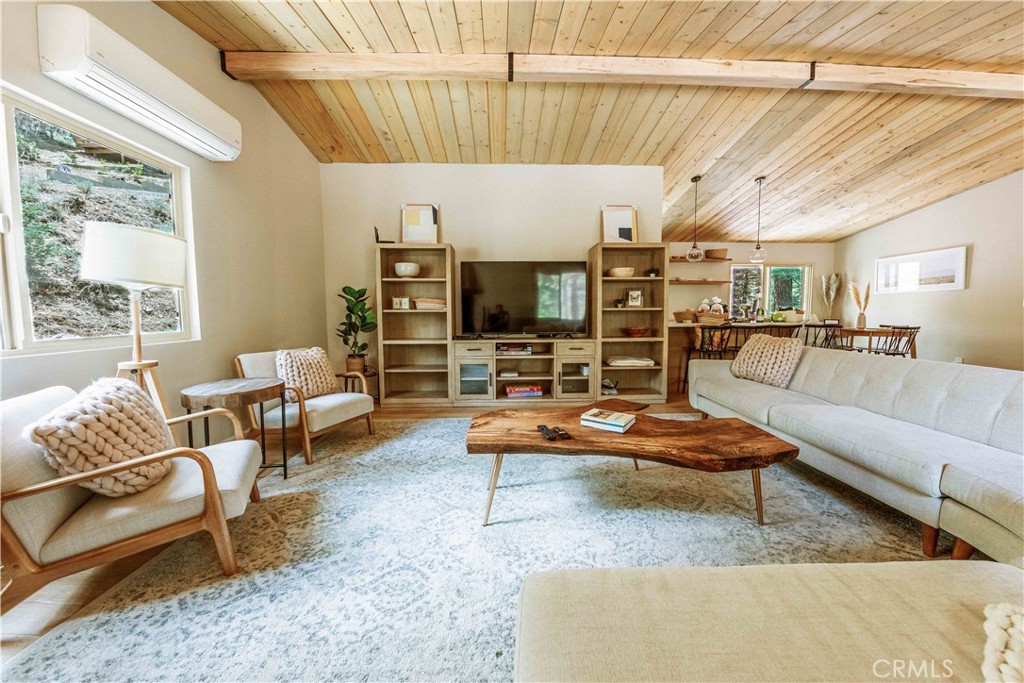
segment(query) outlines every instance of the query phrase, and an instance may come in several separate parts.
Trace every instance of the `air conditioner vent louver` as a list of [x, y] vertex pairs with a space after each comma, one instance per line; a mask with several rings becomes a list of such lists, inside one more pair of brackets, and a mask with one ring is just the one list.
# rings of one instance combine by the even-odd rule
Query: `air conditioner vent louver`
[[207, 159], [225, 161], [236, 159], [241, 150], [241, 128], [238, 121], [160, 64], [82, 9], [67, 5], [40, 5], [38, 11], [40, 63], [44, 74]]

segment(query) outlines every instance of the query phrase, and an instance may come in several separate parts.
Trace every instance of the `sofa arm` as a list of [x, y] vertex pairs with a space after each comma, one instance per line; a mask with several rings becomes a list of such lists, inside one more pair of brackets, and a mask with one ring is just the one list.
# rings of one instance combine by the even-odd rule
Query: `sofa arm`
[[731, 377], [731, 360], [693, 359], [689, 361], [687, 372], [687, 380], [689, 384], [688, 398], [691, 407], [697, 408], [697, 401], [696, 384], [699, 379], [722, 377]]

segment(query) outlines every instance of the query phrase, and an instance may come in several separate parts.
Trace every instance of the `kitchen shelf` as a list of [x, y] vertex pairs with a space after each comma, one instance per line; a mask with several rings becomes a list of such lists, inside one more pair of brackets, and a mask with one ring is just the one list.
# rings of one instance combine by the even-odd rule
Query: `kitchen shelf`
[[390, 373], [444, 373], [448, 372], [448, 366], [445, 364], [426, 364], [424, 365], [398, 365], [385, 368], [383, 372]]
[[601, 309], [605, 312], [617, 312], [621, 311], [634, 312], [662, 312], [664, 309], [660, 307], [606, 307]]
[[717, 263], [732, 262], [733, 258], [705, 258], [700, 261], [688, 261], [685, 256], [673, 256], [669, 259], [671, 263]]
[[605, 276], [601, 279], [606, 282], [659, 282], [665, 279], [661, 276], [657, 277], [617, 277]]
[[438, 278], [416, 277], [405, 278], [391, 277], [381, 278], [381, 282], [395, 282], [406, 283], [429, 282], [443, 283], [447, 282], [447, 278]]

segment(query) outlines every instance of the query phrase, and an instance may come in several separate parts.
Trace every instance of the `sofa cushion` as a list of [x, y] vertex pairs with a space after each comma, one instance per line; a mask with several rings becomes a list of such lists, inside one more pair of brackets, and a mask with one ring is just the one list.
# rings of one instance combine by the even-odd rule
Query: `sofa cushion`
[[761, 334], [755, 334], [750, 337], [740, 349], [731, 365], [731, 372], [736, 377], [750, 380], [775, 387], [787, 388], [801, 354], [803, 343], [799, 338], [779, 338]]
[[[94, 496], [57, 529], [41, 548], [40, 557], [44, 563], [51, 563], [77, 554], [136, 536], [181, 521], [199, 516], [204, 508], [203, 481], [200, 466], [189, 458], [174, 458], [169, 473], [156, 485], [135, 495], [118, 498]], [[249, 494], [262, 460], [258, 443], [248, 440], [239, 440], [198, 449], [208, 455], [212, 463], [227, 519], [241, 515], [247, 506]]]
[[[45, 461], [62, 476], [86, 472], [166, 451], [173, 440], [164, 417], [157, 408], [149, 394], [134, 381], [122, 378], [106, 377], [95, 381], [76, 396], [25, 428], [25, 436], [44, 448]], [[115, 497], [138, 493], [158, 483], [170, 468], [167, 462], [155, 462], [83, 482], [79, 485], [101, 495]]]
[[996, 451], [982, 461], [958, 462], [947, 465], [941, 478], [940, 489], [943, 494], [958, 501], [1004, 526], [1019, 536], [1024, 537], [1024, 461], [1016, 454]]
[[1024, 374], [1018, 371], [968, 365], [880, 356], [817, 348], [805, 348], [789, 386], [790, 390], [806, 393], [833, 404], [858, 407], [885, 416], [1018, 453], [1024, 451], [1024, 419], [1021, 414], [1024, 403]]
[[941, 496], [940, 483], [944, 466], [950, 463], [965, 461], [987, 462], [1005, 455], [1005, 451], [923, 427], [893, 419], [860, 408], [841, 406], [785, 405], [771, 409], [769, 425], [811, 443], [825, 450], [922, 493], [937, 497]]
[[1021, 604], [1024, 573], [1018, 568], [991, 562], [950, 562], [946, 561], [720, 567], [664, 567], [551, 571], [527, 576], [520, 595], [515, 655], [515, 681], [850, 681], [900, 680], [893, 667], [924, 661], [933, 664], [937, 680], [943, 680], [943, 660], [950, 660], [953, 671], [947, 680], [978, 680], [985, 642], [982, 611], [991, 601]]
[[[373, 398], [363, 393], [344, 392], [319, 396], [305, 401], [309, 432], [318, 432], [350, 419], [369, 413], [373, 411]], [[265, 420], [267, 429], [281, 428], [281, 411], [279, 406], [265, 413]], [[286, 426], [291, 427], [298, 425], [299, 415], [297, 404], [287, 404], [285, 412]]]
[[793, 404], [829, 405], [825, 402], [807, 395], [732, 376], [718, 376], [705, 379], [697, 379], [694, 384], [694, 389], [698, 395], [731, 409], [740, 414], [764, 424], [769, 423], [769, 412], [773, 406]]
[[[0, 463], [0, 490], [7, 492], [58, 478], [58, 473], [45, 462], [42, 448], [23, 437], [22, 432], [26, 426], [74, 397], [76, 392], [68, 387], [56, 386], [3, 401], [0, 405], [0, 418], [2, 463]], [[67, 518], [94, 494], [85, 489], [77, 486], [68, 486], [46, 493], [7, 502], [3, 506], [3, 516], [31, 558], [39, 563], [39, 552], [42, 545]]]

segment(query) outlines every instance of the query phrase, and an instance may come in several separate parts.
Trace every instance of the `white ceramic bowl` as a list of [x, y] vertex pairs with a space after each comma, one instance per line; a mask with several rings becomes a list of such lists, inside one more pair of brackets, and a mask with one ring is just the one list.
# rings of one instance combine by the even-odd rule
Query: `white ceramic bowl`
[[635, 268], [631, 267], [617, 267], [609, 269], [608, 273], [610, 277], [625, 278], [633, 277], [635, 273]]
[[420, 265], [412, 262], [399, 262], [394, 265], [396, 275], [403, 278], [410, 277], [415, 277], [419, 275], [420, 271]]

